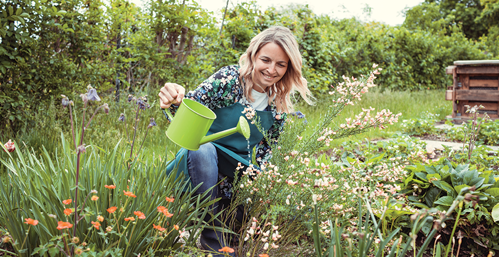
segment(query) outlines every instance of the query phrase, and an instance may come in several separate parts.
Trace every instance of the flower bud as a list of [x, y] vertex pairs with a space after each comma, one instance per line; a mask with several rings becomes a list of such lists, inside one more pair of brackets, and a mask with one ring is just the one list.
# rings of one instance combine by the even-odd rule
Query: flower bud
[[80, 153], [85, 153], [86, 151], [85, 144], [81, 144], [83, 145], [78, 146], [77, 151]]
[[104, 105], [103, 103], [103, 108], [105, 113], [108, 114], [109, 112], [109, 107], [107, 103], [105, 103]]
[[155, 121], [153, 117], [152, 119], [151, 117], [149, 125], [148, 124], [148, 128], [150, 128], [154, 126], [158, 126], [157, 125]]

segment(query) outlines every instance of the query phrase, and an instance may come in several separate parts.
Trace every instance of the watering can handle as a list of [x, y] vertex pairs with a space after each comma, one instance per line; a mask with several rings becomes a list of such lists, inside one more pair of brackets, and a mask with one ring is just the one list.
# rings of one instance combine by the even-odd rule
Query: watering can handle
[[[173, 120], [173, 116], [169, 110], [162, 108], [161, 108], [167, 120], [169, 120], [171, 123]], [[175, 104], [178, 102], [174, 99], [171, 103], [171, 104]]]

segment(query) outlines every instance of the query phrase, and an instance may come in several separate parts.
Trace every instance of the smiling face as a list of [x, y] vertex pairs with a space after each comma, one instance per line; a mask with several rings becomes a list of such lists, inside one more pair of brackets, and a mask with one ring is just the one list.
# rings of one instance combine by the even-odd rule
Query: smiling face
[[256, 55], [254, 67], [254, 71], [255, 73], [253, 78], [254, 88], [257, 91], [263, 93], [266, 89], [279, 81], [283, 77], [287, 70], [289, 63], [289, 57], [281, 47], [272, 42], [268, 43], [261, 48]]

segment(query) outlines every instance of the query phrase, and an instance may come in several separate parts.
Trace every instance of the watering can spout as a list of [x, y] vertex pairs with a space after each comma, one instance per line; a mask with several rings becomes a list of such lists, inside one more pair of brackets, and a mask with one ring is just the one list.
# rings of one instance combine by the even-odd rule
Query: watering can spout
[[217, 140], [224, 137], [231, 135], [237, 132], [238, 132], [243, 135], [246, 139], [249, 139], [250, 135], [250, 130], [249, 125], [246, 119], [242, 116], [240, 116], [239, 121], [237, 125], [237, 127], [218, 132], [210, 135], [208, 135], [202, 138], [200, 142], [200, 145]]

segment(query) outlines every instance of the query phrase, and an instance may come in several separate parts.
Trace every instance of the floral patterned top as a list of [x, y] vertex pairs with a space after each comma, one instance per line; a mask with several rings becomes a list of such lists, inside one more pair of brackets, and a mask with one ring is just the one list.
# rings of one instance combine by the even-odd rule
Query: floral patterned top
[[[230, 106], [236, 103], [239, 103], [247, 107], [251, 107], [251, 106], [244, 96], [244, 85], [241, 85], [239, 78], [239, 65], [233, 65], [231, 66], [226, 66], [222, 68], [200, 84], [196, 89], [187, 93], [185, 97], [201, 103], [212, 110], [214, 110]], [[286, 117], [286, 113], [278, 113], [274, 104], [270, 105], [270, 110], [274, 118], [274, 122], [270, 129], [267, 132], [268, 137], [272, 142], [276, 143], [279, 136], [283, 128]], [[268, 162], [271, 156], [271, 148], [265, 138], [256, 146], [255, 158], [259, 165]], [[172, 105], [172, 113], [174, 113], [178, 107]]]

